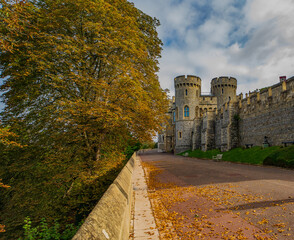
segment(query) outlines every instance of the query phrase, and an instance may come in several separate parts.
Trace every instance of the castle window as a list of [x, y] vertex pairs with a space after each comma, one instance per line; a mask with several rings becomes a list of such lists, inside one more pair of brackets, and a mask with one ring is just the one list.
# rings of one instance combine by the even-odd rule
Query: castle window
[[222, 87], [222, 95], [224, 93], [224, 89]]
[[176, 112], [174, 110], [173, 115], [173, 122], [177, 121], [176, 120]]
[[182, 132], [179, 131], [178, 134], [178, 138], [181, 139], [182, 137]]
[[186, 88], [185, 93], [187, 96], [188, 94], [188, 92]]
[[185, 117], [189, 117], [189, 107], [187, 106], [185, 106], [184, 111], [184, 115]]

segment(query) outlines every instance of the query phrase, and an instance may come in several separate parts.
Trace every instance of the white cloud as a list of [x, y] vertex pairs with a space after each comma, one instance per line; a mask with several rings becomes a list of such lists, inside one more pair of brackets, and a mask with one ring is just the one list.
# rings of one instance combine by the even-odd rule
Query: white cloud
[[177, 75], [191, 74], [198, 75], [202, 80], [202, 89], [206, 92], [210, 90], [210, 80], [214, 77], [227, 75], [236, 77], [238, 81], [238, 92], [246, 92], [277, 83], [279, 75], [294, 76], [294, 30], [293, 17], [294, 7], [293, 0], [247, 0], [241, 7], [240, 0], [213, 0], [209, 1], [199, 0], [150, 0], [146, 1], [140, 0], [133, 0], [136, 6], [148, 14], [159, 19], [162, 25], [159, 29], [159, 36], [165, 42], [170, 44], [165, 45], [160, 62], [159, 79], [163, 88], [169, 88], [174, 94], [173, 80]]

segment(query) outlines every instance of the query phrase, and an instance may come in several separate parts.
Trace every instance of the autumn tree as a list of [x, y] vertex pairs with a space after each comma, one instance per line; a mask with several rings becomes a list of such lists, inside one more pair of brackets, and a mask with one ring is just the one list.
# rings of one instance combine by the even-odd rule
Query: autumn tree
[[[31, 205], [22, 203], [21, 206], [31, 210], [38, 208], [48, 212], [55, 208], [56, 212], [73, 210], [81, 212], [81, 205], [96, 201], [97, 197], [81, 199], [81, 192], [91, 188], [103, 174], [119, 165], [124, 158], [121, 152], [125, 149], [127, 141], [148, 141], [158, 129], [164, 118], [167, 107], [166, 95], [160, 87], [156, 74], [161, 50], [161, 42], [155, 29], [159, 24], [157, 20], [143, 13], [125, 0], [1, 0], [0, 13], [0, 65], [1, 77], [5, 79], [1, 88], [6, 108], [2, 114], [3, 124], [11, 126], [12, 131], [19, 135], [21, 143], [27, 146], [16, 153], [6, 152], [2, 160], [4, 174], [6, 179], [12, 176], [22, 176], [27, 182], [14, 178], [14, 190], [8, 194], [14, 195], [14, 199], [32, 198], [36, 180], [42, 194], [36, 194], [35, 199], [27, 200]], [[68, 209], [56, 207], [58, 201], [66, 202]], [[23, 194], [17, 193], [18, 188]], [[26, 171], [29, 176], [24, 177]]]
[[[8, 127], [4, 127], [0, 126], [0, 144], [11, 147], [22, 147], [20, 144], [15, 141], [15, 139], [17, 136], [15, 133], [11, 132], [10, 132]], [[5, 185], [2, 181], [2, 179], [0, 179], [0, 188], [4, 188], [7, 189], [11, 186]], [[0, 224], [0, 233], [5, 232], [5, 225]]]
[[[72, 142], [81, 144], [91, 160], [98, 160], [103, 143], [114, 137], [125, 137], [130, 133], [135, 137], [142, 140], [150, 139], [152, 131], [158, 130], [166, 105], [163, 94], [155, 74], [158, 69], [157, 62], [161, 49], [161, 43], [156, 34], [157, 21], [144, 14], [126, 1], [121, 0], [113, 1], [48, 1], [22, 1], [14, 5], [10, 4], [3, 9], [6, 13], [3, 20], [1, 37], [5, 47], [1, 53], [2, 77], [9, 77], [3, 86], [6, 107], [4, 115], [4, 121], [9, 122], [21, 119], [34, 137], [33, 141], [42, 143], [50, 141], [50, 145], [65, 141], [63, 137], [69, 137]], [[18, 29], [12, 23], [17, 20]], [[66, 133], [61, 136], [61, 132]]]

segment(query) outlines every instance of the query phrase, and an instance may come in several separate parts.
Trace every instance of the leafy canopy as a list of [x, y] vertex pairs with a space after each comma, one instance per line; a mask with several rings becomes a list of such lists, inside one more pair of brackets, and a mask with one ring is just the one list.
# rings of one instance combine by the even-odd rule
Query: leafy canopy
[[[155, 73], [158, 69], [157, 62], [161, 49], [161, 41], [157, 38], [156, 28], [158, 21], [146, 15], [124, 0], [102, 0], [82, 1], [65, 0], [59, 1], [53, 0], [17, 1], [14, 5], [9, 1], [4, 1], [1, 15], [2, 21], [0, 35], [3, 47], [1, 51], [0, 64], [2, 72], [1, 77], [8, 77], [2, 88], [6, 105], [4, 116], [6, 123], [13, 121], [21, 121], [35, 138], [30, 140], [44, 144], [58, 144], [68, 137], [75, 143], [82, 143], [89, 155], [95, 158], [103, 142], [107, 141], [112, 135], [125, 137], [131, 135], [137, 139], [144, 140], [150, 139], [153, 133], [158, 130], [159, 124], [163, 119], [163, 114], [166, 108], [165, 95], [160, 87]], [[60, 132], [64, 133], [61, 138]]]
[[123, 153], [129, 144], [139, 141], [149, 141], [164, 120], [167, 107], [166, 94], [160, 87], [156, 73], [162, 45], [156, 31], [159, 22], [135, 8], [133, 4], [124, 0], [1, 0], [0, 9], [0, 77], [5, 79], [1, 88], [5, 109], [1, 115], [4, 126], [10, 126], [11, 132], [18, 135], [20, 143], [24, 147], [17, 150], [11, 150], [0, 146], [2, 157], [0, 161], [1, 166], [0, 175], [4, 182], [12, 186], [6, 192], [1, 200], [4, 207], [2, 217], [8, 219], [7, 229], [14, 225], [19, 227], [25, 216], [30, 215], [33, 221], [40, 216], [47, 216], [49, 220], [61, 218], [74, 222], [83, 217], [98, 200], [112, 176], [124, 160]]

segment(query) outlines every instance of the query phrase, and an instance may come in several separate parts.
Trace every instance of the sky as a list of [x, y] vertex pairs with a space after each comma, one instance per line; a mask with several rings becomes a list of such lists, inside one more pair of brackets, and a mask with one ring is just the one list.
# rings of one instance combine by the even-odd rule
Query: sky
[[164, 43], [160, 64], [159, 79], [162, 89], [170, 89], [170, 95], [174, 95], [174, 77], [181, 75], [196, 75], [202, 79], [202, 92], [210, 92], [210, 82], [212, 78], [222, 76], [231, 76], [237, 78], [238, 84], [237, 93], [244, 93], [272, 85], [279, 82], [279, 76], [293, 77], [294, 73], [294, 0], [165, 0], [130, 0], [138, 8], [147, 14], [158, 19], [162, 25], [158, 28], [159, 37]]

